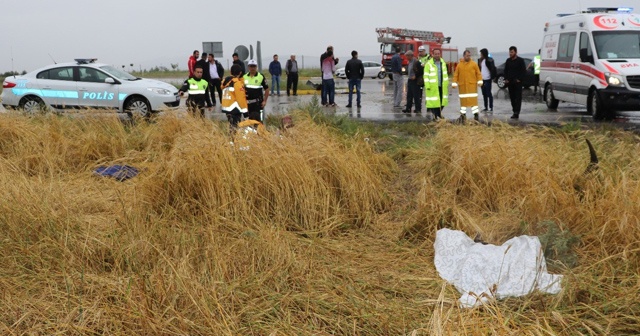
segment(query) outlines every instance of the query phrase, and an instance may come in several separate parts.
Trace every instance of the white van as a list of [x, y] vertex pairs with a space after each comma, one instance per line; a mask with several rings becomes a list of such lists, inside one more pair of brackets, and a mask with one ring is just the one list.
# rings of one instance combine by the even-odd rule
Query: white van
[[558, 107], [559, 101], [575, 103], [586, 105], [587, 109], [594, 119], [611, 118], [615, 115], [615, 111], [632, 110], [640, 110], [640, 15], [632, 13], [633, 8], [590, 8], [582, 13], [563, 15], [545, 25], [543, 41], [541, 51], [540, 87], [544, 89], [544, 98], [548, 108], [554, 109]]

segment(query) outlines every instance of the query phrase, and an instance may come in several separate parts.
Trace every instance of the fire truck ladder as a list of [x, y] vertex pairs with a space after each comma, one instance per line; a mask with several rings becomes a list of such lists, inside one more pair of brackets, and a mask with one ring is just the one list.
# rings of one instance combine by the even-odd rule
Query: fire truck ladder
[[403, 28], [388, 28], [376, 28], [376, 32], [378, 33], [378, 42], [384, 42], [388, 43], [392, 42], [397, 38], [414, 38], [426, 41], [441, 43], [445, 40], [443, 32], [428, 31], [407, 29]]

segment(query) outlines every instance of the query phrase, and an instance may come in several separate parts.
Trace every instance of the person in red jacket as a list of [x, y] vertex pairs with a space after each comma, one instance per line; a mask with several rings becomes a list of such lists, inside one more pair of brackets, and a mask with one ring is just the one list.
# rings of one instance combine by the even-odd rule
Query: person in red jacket
[[194, 71], [196, 63], [198, 60], [200, 53], [198, 50], [194, 50], [192, 56], [190, 56], [188, 62], [189, 76], [191, 79], [194, 75]]

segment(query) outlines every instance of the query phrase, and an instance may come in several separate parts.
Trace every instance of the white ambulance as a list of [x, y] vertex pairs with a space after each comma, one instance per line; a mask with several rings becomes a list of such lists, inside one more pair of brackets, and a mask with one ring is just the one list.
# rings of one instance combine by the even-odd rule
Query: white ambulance
[[544, 89], [544, 98], [548, 108], [553, 109], [557, 108], [560, 101], [586, 105], [587, 109], [594, 119], [613, 118], [616, 111], [640, 111], [640, 14], [632, 14], [633, 8], [590, 8], [577, 14], [561, 14], [554, 20], [546, 23], [541, 51], [540, 87]]

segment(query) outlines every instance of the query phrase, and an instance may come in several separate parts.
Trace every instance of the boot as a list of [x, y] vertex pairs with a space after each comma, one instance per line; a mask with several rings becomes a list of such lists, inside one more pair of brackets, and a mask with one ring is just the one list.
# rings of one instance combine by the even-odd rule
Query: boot
[[474, 113], [474, 119], [475, 121], [479, 121], [479, 114], [478, 113]]
[[460, 115], [458, 119], [458, 123], [462, 124], [465, 123], [466, 119], [466, 115], [464, 114], [460, 114]]

